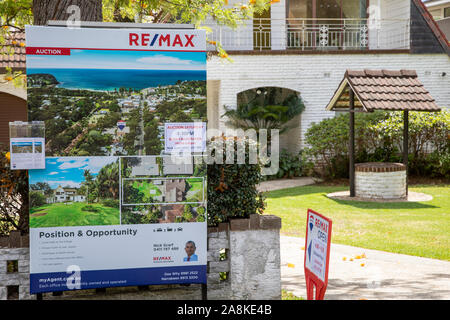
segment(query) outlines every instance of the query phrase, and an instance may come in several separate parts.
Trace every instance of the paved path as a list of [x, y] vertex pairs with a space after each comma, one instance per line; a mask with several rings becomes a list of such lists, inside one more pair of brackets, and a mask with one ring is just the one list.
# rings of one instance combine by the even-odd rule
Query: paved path
[[296, 177], [298, 178], [273, 180], [261, 182], [257, 187], [257, 189], [261, 192], [271, 191], [276, 190], [302, 186], [315, 184], [319, 179], [308, 177]]
[[[352, 300], [367, 299], [371, 300], [410, 299], [422, 299], [445, 300], [450, 299], [450, 262], [445, 261], [384, 252], [336, 244], [331, 244], [329, 280], [325, 298], [331, 300]], [[304, 252], [302, 248], [305, 244], [304, 238], [281, 236], [281, 266], [282, 288], [300, 297], [306, 298], [306, 291], [303, 266]], [[354, 257], [365, 254], [366, 258], [356, 259]], [[345, 256], [346, 261], [342, 261]]]

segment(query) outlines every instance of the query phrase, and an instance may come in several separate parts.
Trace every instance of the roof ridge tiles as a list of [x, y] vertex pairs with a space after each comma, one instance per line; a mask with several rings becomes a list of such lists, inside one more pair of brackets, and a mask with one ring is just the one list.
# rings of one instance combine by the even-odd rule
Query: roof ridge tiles
[[415, 78], [418, 76], [416, 71], [414, 70], [408, 70], [404, 69], [398, 70], [389, 70], [385, 69], [379, 70], [366, 69], [362, 70], [354, 70], [348, 69], [346, 72], [346, 76], [354, 78], [357, 77], [411, 77]]

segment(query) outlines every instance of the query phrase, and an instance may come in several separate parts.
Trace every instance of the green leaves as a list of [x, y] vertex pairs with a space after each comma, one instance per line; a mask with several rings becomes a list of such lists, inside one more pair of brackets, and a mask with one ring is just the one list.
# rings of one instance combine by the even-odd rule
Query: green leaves
[[310, 164], [305, 158], [302, 151], [298, 154], [293, 154], [284, 149], [280, 151], [279, 160], [279, 169], [277, 174], [270, 176], [266, 176], [267, 180], [279, 179], [284, 178], [290, 178], [299, 177], [307, 173], [310, 169]]
[[[209, 225], [216, 225], [221, 222], [226, 222], [230, 218], [237, 217], [248, 218], [250, 214], [261, 213], [265, 206], [263, 196], [257, 190], [256, 185], [260, 182], [262, 178], [259, 164], [249, 164], [249, 145], [248, 140], [245, 140], [246, 159], [245, 164], [216, 164], [208, 165], [208, 181], [207, 185], [208, 199], [208, 208], [207, 212]], [[223, 159], [227, 158], [225, 147], [223, 151]], [[235, 147], [234, 154], [237, 154], [236, 142]]]
[[[450, 175], [450, 171], [446, 172], [437, 169], [439, 160], [448, 158], [450, 150], [450, 142], [449, 138], [450, 128], [450, 112], [445, 110], [436, 113], [426, 112], [409, 112], [409, 137], [410, 171], [414, 173], [441, 176]], [[355, 114], [355, 150], [357, 162], [400, 162], [403, 142], [403, 112], [375, 112], [370, 114]], [[309, 146], [306, 151], [309, 156], [322, 164], [323, 174], [330, 177], [345, 177], [348, 173], [348, 164], [349, 114], [345, 113], [312, 125], [306, 134], [306, 142]], [[433, 169], [426, 169], [426, 162], [432, 163]], [[438, 159], [433, 158], [432, 153], [439, 154]]]
[[260, 129], [278, 129], [282, 133], [288, 130], [287, 122], [304, 110], [304, 104], [300, 97], [295, 93], [291, 93], [285, 98], [283, 98], [285, 94], [282, 88], [272, 87], [266, 87], [249, 90], [240, 93], [242, 102], [236, 110], [225, 106], [226, 111], [222, 117], [228, 117], [227, 124], [235, 128], [240, 128], [245, 130], [254, 128], [257, 132]]

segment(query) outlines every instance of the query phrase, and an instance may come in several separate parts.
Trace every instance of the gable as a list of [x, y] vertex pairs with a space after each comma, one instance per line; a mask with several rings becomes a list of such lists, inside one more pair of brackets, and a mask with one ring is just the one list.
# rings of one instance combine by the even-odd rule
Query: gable
[[410, 47], [411, 53], [421, 54], [422, 53], [446, 53], [450, 55], [450, 50], [447, 39], [433, 19], [426, 8], [420, 0], [411, 0], [411, 19], [410, 42]]

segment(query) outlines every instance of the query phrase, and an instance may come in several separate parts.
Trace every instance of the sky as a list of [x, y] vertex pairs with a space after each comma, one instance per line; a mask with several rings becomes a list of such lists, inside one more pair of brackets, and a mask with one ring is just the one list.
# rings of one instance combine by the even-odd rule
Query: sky
[[91, 174], [95, 177], [98, 173], [100, 169], [108, 164], [116, 161], [118, 157], [46, 157], [46, 169], [38, 170], [29, 170], [29, 178], [30, 184], [35, 184], [38, 182], [47, 182], [52, 189], [56, 189], [60, 184], [62, 187], [69, 186], [75, 188], [79, 188], [84, 180], [84, 170], [89, 169]]
[[206, 70], [206, 52], [174, 52], [152, 51], [105, 50], [87, 50], [71, 49], [71, 55], [27, 55], [27, 68], [41, 68], [50, 69], [55, 68], [72, 69], [135, 69], [158, 70]]

